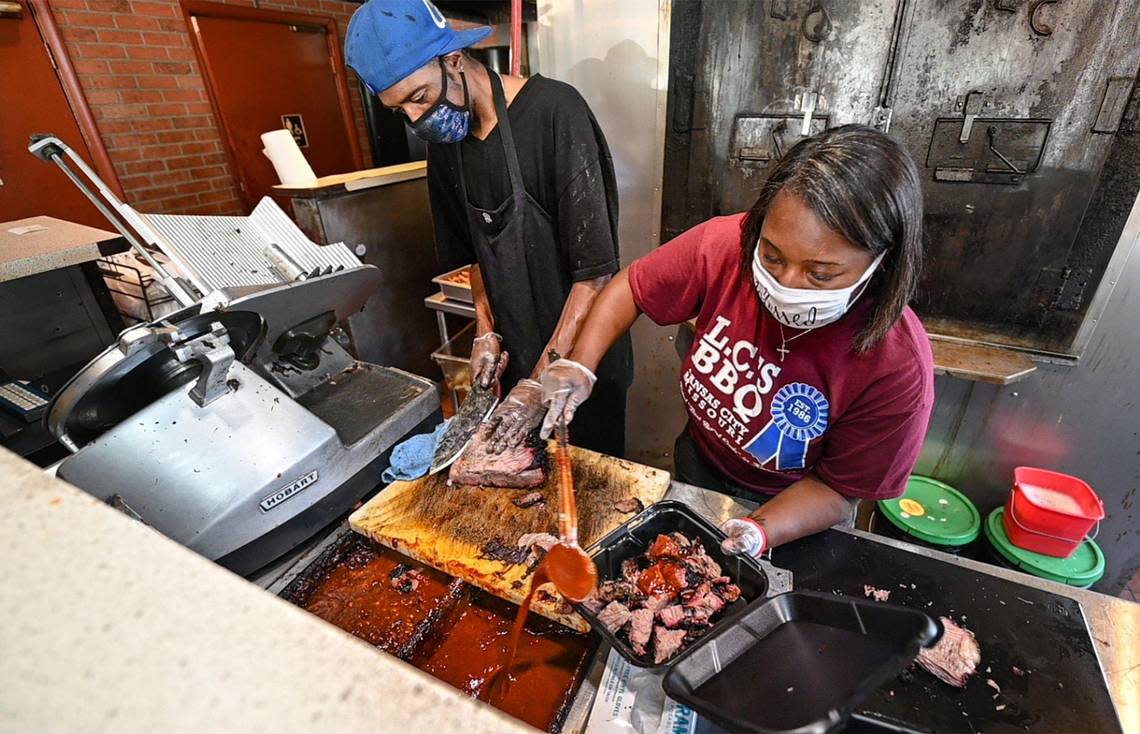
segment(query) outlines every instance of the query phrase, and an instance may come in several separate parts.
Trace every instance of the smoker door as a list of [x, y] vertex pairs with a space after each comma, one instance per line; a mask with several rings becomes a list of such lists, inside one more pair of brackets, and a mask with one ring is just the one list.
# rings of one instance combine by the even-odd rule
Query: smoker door
[[[926, 200], [927, 271], [916, 307], [930, 331], [1041, 352], [1076, 354], [1074, 341], [1110, 259], [1123, 218], [1113, 216], [1115, 203], [1135, 198], [1136, 176], [1123, 178], [1130, 192], [1101, 171], [1119, 132], [1134, 124], [1136, 101], [1133, 90], [1140, 58], [1140, 0], [1065, 3], [1052, 0], [773, 0], [740, 2], [674, 0], [670, 53], [670, 85], [663, 188], [663, 236], [667, 239], [711, 216], [745, 210], [754, 202], [771, 162], [804, 134], [851, 122], [877, 125], [905, 142], [923, 173]], [[1094, 194], [1107, 202], [1086, 219]]]
[[815, 0], [766, 0], [762, 2], [673, 1], [670, 47], [670, 84], [663, 198], [663, 237], [667, 240], [708, 217], [749, 209], [772, 161], [802, 138], [836, 124], [867, 120], [876, 103], [889, 55], [897, 0], [856, 0], [822, 3]]
[[1106, 266], [1116, 238], [1078, 237], [1138, 71], [1140, 3], [1135, 0], [1104, 0], [1100, 2], [1042, 2], [1038, 0], [988, 0], [984, 2], [936, 2], [914, 2], [896, 64], [891, 133], [903, 139], [924, 171], [928, 263], [918, 309], [930, 331], [1046, 352], [1071, 353], [1075, 336]]

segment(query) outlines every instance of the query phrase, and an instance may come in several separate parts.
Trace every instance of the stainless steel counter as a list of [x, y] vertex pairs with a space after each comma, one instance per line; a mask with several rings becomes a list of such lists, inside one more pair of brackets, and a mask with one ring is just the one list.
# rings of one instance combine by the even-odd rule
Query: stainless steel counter
[[[1127, 732], [1140, 732], [1140, 604], [1049, 581], [1016, 571], [936, 551], [853, 529], [836, 529], [871, 541], [964, 567], [981, 574], [987, 574], [1077, 600], [1084, 612], [1100, 663], [1108, 682], [1122, 727]], [[672, 482], [665, 498], [684, 502], [712, 521], [719, 523], [751, 511], [756, 505], [687, 484]], [[779, 567], [781, 550], [773, 550], [772, 563]]]
[[[904, 551], [918, 554], [1074, 599], [1082, 607], [1124, 731], [1140, 733], [1140, 605], [1116, 598], [1047, 581], [1015, 571], [919, 547], [857, 530], [840, 530], [856, 536]], [[718, 524], [732, 517], [740, 516], [754, 509], [754, 504], [690, 485], [673, 481], [664, 498], [684, 502], [711, 521]], [[603, 644], [596, 653], [595, 658], [563, 725], [563, 733], [577, 734], [585, 730], [609, 652], [609, 646]], [[297, 560], [259, 582], [273, 593], [278, 593], [303, 569], [315, 560], [326, 547], [349, 530], [344, 525], [324, 540], [314, 545]], [[780, 566], [780, 550], [776, 549], [771, 560], [776, 567]]]

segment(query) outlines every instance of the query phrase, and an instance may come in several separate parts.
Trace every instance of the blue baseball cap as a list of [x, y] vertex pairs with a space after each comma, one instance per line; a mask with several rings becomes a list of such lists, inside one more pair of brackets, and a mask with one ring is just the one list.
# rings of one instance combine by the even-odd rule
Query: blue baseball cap
[[346, 36], [345, 51], [346, 64], [351, 67], [374, 95], [389, 88], [433, 59], [473, 45], [488, 36], [493, 30], [487, 26], [458, 31], [452, 29], [443, 15], [429, 0], [370, 0], [357, 9], [350, 20]]

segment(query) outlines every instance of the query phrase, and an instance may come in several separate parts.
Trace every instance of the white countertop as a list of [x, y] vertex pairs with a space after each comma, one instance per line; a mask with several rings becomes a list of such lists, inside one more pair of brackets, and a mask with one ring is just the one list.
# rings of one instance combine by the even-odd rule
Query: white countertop
[[25, 219], [0, 223], [0, 282], [11, 280], [98, 259], [105, 253], [120, 252], [126, 249], [126, 240], [109, 247], [111, 240], [120, 240], [119, 234], [47, 216], [38, 216]]
[[303, 732], [519, 732], [534, 731], [250, 584], [0, 448], [0, 558], [4, 559], [0, 576], [0, 732], [16, 732]]

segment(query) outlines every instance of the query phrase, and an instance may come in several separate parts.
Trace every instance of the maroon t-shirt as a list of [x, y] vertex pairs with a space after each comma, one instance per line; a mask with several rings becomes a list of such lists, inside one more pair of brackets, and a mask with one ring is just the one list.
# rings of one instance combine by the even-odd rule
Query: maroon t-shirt
[[837, 322], [806, 332], [784, 327], [788, 352], [782, 361], [780, 325], [761, 304], [748, 273], [742, 278], [740, 239], [744, 214], [714, 218], [695, 227], [630, 265], [629, 279], [637, 306], [660, 326], [696, 318], [696, 338], [681, 368], [681, 388], [696, 443], [703, 457], [737, 485], [774, 495], [811, 471], [836, 491], [854, 498], [879, 499], [900, 496], [920, 453], [933, 405], [933, 357], [925, 329], [909, 307], [888, 334], [865, 354], [856, 353], [853, 341], [867, 320], [872, 303], [864, 297]]

